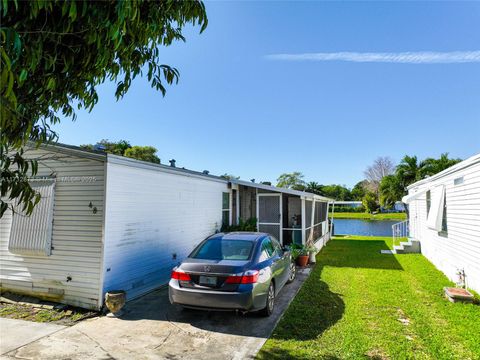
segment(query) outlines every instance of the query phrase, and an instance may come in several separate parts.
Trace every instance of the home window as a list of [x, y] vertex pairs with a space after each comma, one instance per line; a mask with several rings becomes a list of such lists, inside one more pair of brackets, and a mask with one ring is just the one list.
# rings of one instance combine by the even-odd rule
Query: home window
[[18, 210], [13, 214], [9, 240], [8, 249], [11, 253], [22, 255], [39, 256], [49, 256], [51, 253], [51, 246], [53, 222], [53, 214], [54, 196], [55, 180], [51, 179], [43, 180], [32, 180], [30, 184], [33, 189], [41, 195], [41, 200], [35, 207], [31, 215], [27, 216]]
[[445, 187], [442, 185], [434, 189], [432, 198], [431, 207], [427, 219], [427, 227], [438, 232], [445, 233], [444, 226], [446, 230], [446, 225], [447, 221], [446, 216], [446, 204]]
[[447, 217], [447, 212], [446, 195], [443, 200], [443, 212], [442, 221], [441, 232], [439, 232], [443, 235], [447, 235], [448, 234]]
[[226, 192], [224, 192], [222, 198], [222, 225], [229, 225], [230, 223], [230, 193]]
[[427, 219], [430, 211], [431, 205], [431, 192], [429, 189], [426, 193], [426, 203], [427, 215]]
[[463, 176], [455, 179], [454, 180], [454, 185], [460, 185], [464, 183], [464, 178]]

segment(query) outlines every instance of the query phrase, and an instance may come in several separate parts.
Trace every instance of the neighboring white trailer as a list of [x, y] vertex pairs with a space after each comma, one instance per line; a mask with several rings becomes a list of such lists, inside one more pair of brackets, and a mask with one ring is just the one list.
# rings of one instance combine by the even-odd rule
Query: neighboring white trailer
[[463, 161], [433, 176], [415, 183], [408, 187], [408, 195], [404, 197], [403, 201], [409, 204], [409, 215], [410, 237], [420, 241], [422, 254], [426, 257], [451, 280], [457, 282], [459, 278], [459, 272], [465, 271], [467, 286], [480, 293], [480, 153]]

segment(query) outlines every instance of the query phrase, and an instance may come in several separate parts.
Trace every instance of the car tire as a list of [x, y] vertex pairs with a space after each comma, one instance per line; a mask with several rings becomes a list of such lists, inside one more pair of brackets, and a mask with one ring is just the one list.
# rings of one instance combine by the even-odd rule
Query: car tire
[[260, 312], [262, 316], [269, 316], [273, 313], [274, 309], [275, 297], [275, 287], [273, 282], [271, 282], [268, 289], [267, 295], [265, 308], [260, 311], [262, 312]]
[[289, 276], [287, 282], [287, 284], [289, 284], [293, 282], [295, 280], [296, 276], [296, 267], [295, 262], [292, 261], [290, 264], [289, 269]]

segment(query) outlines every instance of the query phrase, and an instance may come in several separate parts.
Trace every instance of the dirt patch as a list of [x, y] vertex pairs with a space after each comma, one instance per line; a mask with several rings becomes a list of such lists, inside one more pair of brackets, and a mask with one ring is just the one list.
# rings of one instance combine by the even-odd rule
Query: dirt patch
[[369, 359], [376, 360], [388, 360], [389, 358], [388, 356], [383, 350], [379, 349], [372, 349], [365, 354]]
[[93, 311], [50, 302], [44, 301], [29, 297], [20, 297], [17, 295], [9, 293], [4, 293], [0, 298], [0, 317], [15, 319], [19, 319], [37, 322], [47, 322], [67, 326], [71, 326], [82, 320], [100, 315]]

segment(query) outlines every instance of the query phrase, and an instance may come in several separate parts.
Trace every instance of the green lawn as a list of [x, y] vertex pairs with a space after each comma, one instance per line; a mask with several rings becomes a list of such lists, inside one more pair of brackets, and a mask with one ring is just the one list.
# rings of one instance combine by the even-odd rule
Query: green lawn
[[443, 287], [453, 284], [421, 254], [397, 255], [382, 255], [379, 250], [388, 248], [391, 244], [391, 238], [346, 236], [335, 238], [317, 255], [317, 263], [311, 274], [275, 329], [271, 337], [265, 344], [258, 355], [258, 359], [286, 358], [294, 359], [480, 359], [480, 306], [471, 304], [451, 303], [443, 298]]
[[[407, 219], [406, 213], [383, 213], [372, 215], [374, 214], [364, 213], [340, 212], [334, 212], [333, 217], [339, 219], [354, 219], [377, 220], [395, 220], [402, 221]], [[329, 213], [329, 214], [330, 217], [333, 214]]]

